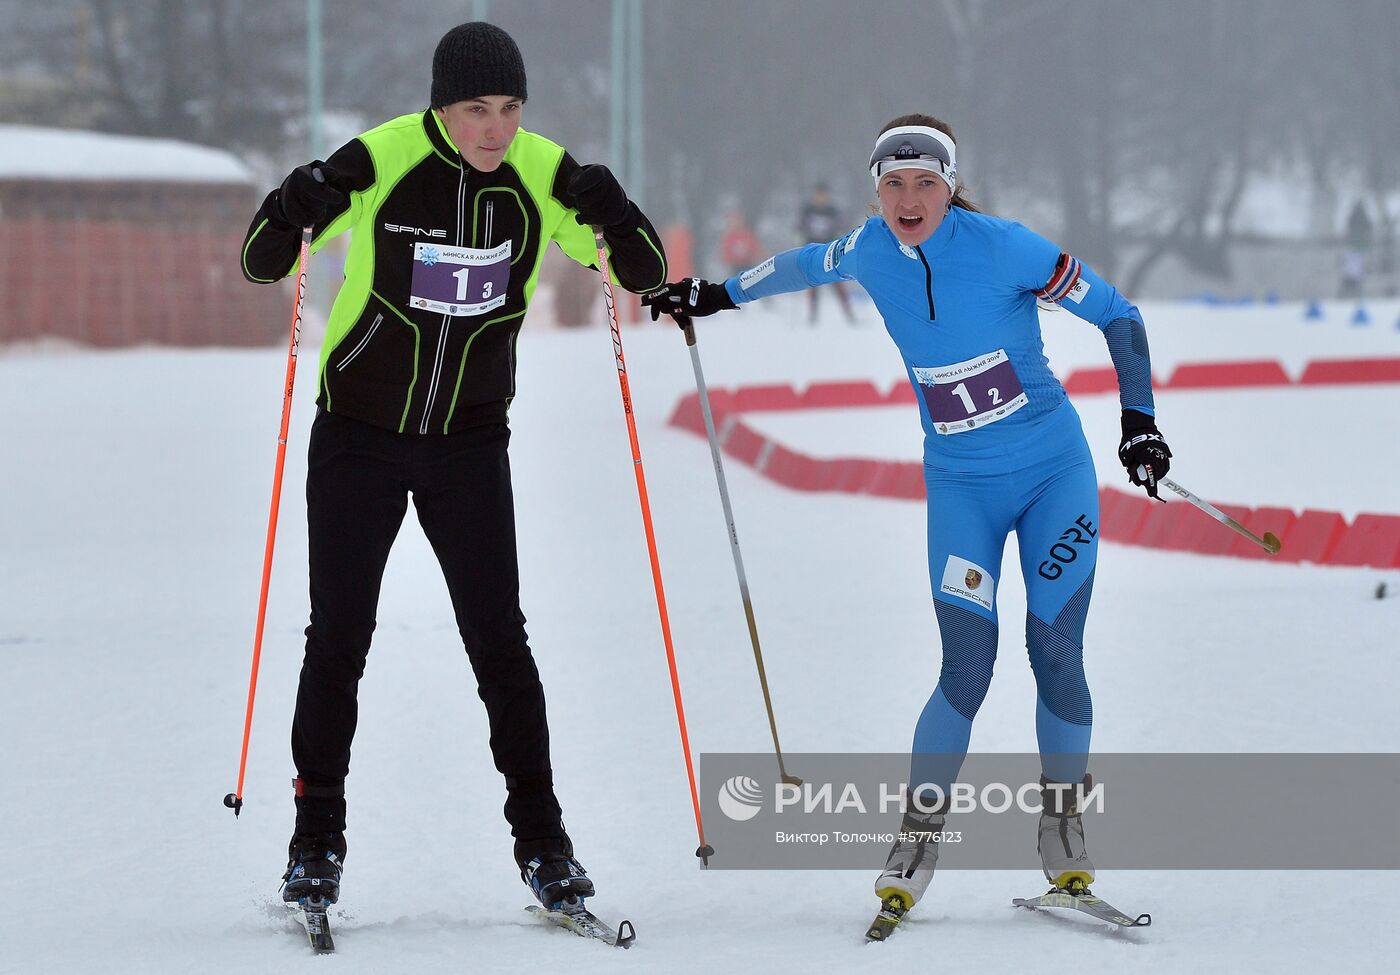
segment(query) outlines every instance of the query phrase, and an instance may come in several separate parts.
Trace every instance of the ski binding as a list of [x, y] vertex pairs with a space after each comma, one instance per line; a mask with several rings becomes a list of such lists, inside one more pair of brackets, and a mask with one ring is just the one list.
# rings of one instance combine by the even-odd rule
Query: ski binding
[[623, 920], [614, 930], [585, 907], [582, 901], [570, 899], [563, 902], [558, 908], [552, 910], [541, 905], [529, 905], [525, 909], [534, 916], [586, 938], [598, 940], [615, 947], [628, 948], [633, 944], [636, 938], [635, 930], [630, 920]]
[[903, 895], [895, 893], [883, 898], [880, 911], [870, 925], [866, 933], [866, 942], [880, 942], [886, 940], [903, 920], [912, 905], [906, 905]]
[[297, 902], [289, 902], [288, 906], [297, 912], [298, 920], [305, 929], [311, 950], [317, 954], [326, 954], [334, 952], [335, 948], [328, 917], [328, 905], [322, 897], [306, 897]]
[[1033, 910], [1042, 909], [1078, 911], [1119, 928], [1145, 927], [1151, 925], [1151, 915], [1146, 913], [1131, 917], [1093, 894], [1088, 887], [1076, 882], [1071, 888], [1052, 887], [1049, 891], [1035, 898], [1015, 898], [1012, 905]]

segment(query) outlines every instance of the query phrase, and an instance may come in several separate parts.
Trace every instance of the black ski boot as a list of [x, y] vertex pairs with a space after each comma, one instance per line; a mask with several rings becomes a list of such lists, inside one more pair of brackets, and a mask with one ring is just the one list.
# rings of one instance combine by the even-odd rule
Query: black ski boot
[[311, 834], [299, 833], [294, 835], [289, 845], [289, 861], [280, 892], [284, 901], [292, 903], [318, 899], [329, 905], [336, 903], [347, 849], [343, 832], [328, 832]]
[[546, 909], [557, 910], [567, 906], [582, 906], [583, 899], [594, 895], [594, 885], [583, 867], [574, 857], [573, 844], [566, 834], [516, 840], [514, 851], [516, 861], [520, 868], [522, 880], [528, 885]]
[[567, 906], [582, 905], [584, 899], [594, 895], [594, 886], [581, 864], [570, 855], [559, 853], [545, 853], [533, 858], [521, 865], [521, 875], [545, 908], [551, 910], [558, 910]]

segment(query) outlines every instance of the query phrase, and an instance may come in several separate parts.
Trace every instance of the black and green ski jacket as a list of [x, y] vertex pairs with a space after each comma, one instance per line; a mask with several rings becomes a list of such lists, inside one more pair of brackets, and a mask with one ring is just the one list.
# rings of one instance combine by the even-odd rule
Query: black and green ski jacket
[[[343, 283], [334, 302], [320, 356], [318, 404], [326, 410], [403, 433], [444, 434], [481, 424], [504, 422], [515, 388], [516, 342], [551, 239], [578, 263], [595, 268], [598, 255], [591, 230], [577, 223], [566, 186], [579, 165], [555, 142], [521, 129], [497, 169], [489, 174], [472, 169], [459, 154], [435, 113], [430, 110], [390, 120], [342, 146], [328, 159], [347, 202], [314, 228], [313, 252], [341, 233], [352, 230]], [[666, 280], [666, 262], [659, 236], [635, 204], [629, 203], [626, 220], [604, 231], [612, 271], [621, 285], [637, 293], [658, 287]], [[275, 189], [254, 217], [243, 248], [241, 269], [250, 282], [266, 283], [282, 279], [294, 269], [302, 231], [283, 220]]]

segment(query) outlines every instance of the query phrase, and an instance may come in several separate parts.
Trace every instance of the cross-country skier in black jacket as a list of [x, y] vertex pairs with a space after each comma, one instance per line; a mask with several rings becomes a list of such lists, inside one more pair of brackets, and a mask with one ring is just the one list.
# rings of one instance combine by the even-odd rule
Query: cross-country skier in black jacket
[[297, 168], [269, 195], [252, 221], [243, 251], [243, 272], [253, 282], [277, 281], [292, 271], [303, 226], [313, 226], [313, 251], [340, 232], [352, 231], [344, 281], [331, 312], [320, 358], [318, 409], [310, 437], [307, 485], [311, 614], [292, 730], [296, 815], [282, 897], [295, 902], [315, 891], [336, 902], [346, 848], [345, 782], [357, 716], [357, 690], [369, 650], [383, 569], [412, 495], [418, 519], [443, 569], [460, 632], [489, 718], [493, 758], [507, 785], [506, 811], [522, 876], [546, 906], [594, 892], [563, 825], [552, 782], [544, 693], [527, 641], [520, 605], [506, 410], [514, 394], [517, 337], [551, 239], [582, 265], [597, 265], [591, 225], [601, 226], [621, 285], [636, 292], [657, 288], [667, 277], [660, 237], [604, 165], [579, 166], [559, 145], [519, 127], [527, 92], [523, 61], [512, 38], [493, 24], [462, 24], [443, 36], [433, 57], [431, 108], [391, 120], [363, 134], [320, 161]]

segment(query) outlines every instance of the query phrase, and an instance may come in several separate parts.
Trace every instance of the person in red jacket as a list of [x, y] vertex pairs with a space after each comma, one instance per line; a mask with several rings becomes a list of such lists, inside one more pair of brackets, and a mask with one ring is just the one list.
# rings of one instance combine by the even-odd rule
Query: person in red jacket
[[731, 277], [748, 269], [766, 256], [761, 243], [747, 221], [743, 213], [736, 209], [729, 212], [726, 221], [726, 228], [720, 244], [721, 258]]

